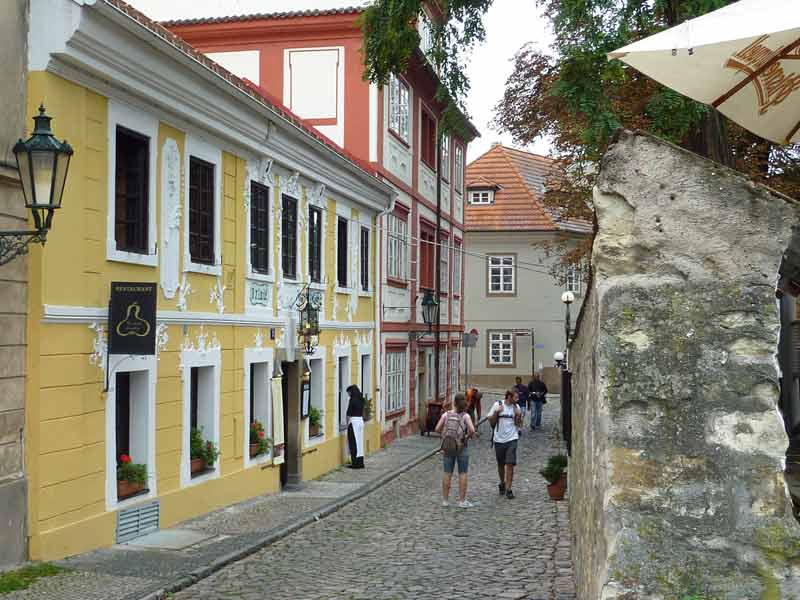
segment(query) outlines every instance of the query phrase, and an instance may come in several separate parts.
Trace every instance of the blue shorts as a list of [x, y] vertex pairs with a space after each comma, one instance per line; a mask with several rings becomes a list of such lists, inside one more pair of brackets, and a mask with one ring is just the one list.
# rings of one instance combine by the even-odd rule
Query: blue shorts
[[469, 462], [469, 455], [467, 450], [465, 447], [460, 454], [448, 456], [449, 455], [443, 455], [443, 460], [444, 472], [448, 474], [453, 474], [456, 462], [458, 463], [458, 470], [459, 474], [465, 474], [468, 472]]

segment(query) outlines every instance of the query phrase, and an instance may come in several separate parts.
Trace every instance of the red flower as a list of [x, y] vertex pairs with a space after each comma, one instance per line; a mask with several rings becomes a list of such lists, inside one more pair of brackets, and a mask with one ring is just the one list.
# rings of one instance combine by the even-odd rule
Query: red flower
[[131, 457], [125, 454], [121, 454], [119, 459], [121, 463], [126, 464], [131, 463]]
[[264, 438], [265, 436], [265, 432], [262, 430], [261, 429], [258, 433], [258, 435], [260, 438]]

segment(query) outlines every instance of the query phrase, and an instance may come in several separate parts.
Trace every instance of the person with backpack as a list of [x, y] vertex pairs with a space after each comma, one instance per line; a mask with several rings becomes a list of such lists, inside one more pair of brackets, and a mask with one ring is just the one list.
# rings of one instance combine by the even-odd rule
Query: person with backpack
[[459, 496], [458, 507], [463, 508], [469, 508], [475, 505], [466, 499], [469, 458], [467, 443], [468, 438], [477, 435], [472, 419], [466, 412], [466, 399], [464, 394], [459, 393], [454, 396], [454, 404], [455, 410], [445, 412], [441, 417], [435, 428], [436, 432], [441, 434], [444, 472], [442, 484], [442, 506], [449, 506], [449, 495], [452, 477], [456, 463], [458, 464], [459, 478]]
[[532, 410], [532, 408], [529, 404], [529, 390], [528, 386], [522, 383], [522, 377], [516, 376], [514, 390], [517, 394], [518, 402], [521, 412], [521, 426], [524, 426], [525, 416], [529, 409]]
[[542, 381], [539, 372], [533, 374], [533, 378], [528, 385], [530, 395], [531, 411], [531, 417], [530, 424], [531, 430], [535, 430], [537, 427], [541, 428], [542, 408], [547, 401], [546, 396], [548, 392], [546, 384]]
[[512, 488], [514, 467], [517, 461], [517, 448], [519, 436], [518, 429], [521, 425], [521, 412], [516, 402], [516, 394], [514, 390], [507, 390], [503, 402], [499, 401], [492, 406], [487, 417], [493, 429], [492, 440], [495, 452], [500, 482], [498, 486], [500, 495], [505, 495], [507, 499], [514, 499]]

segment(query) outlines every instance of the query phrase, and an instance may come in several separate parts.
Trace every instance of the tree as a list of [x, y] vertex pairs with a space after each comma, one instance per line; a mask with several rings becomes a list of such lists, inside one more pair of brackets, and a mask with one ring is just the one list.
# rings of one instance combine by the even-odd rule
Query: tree
[[748, 132], [711, 109], [662, 86], [646, 76], [616, 60], [606, 60], [607, 53], [683, 21], [720, 8], [734, 0], [537, 0], [551, 24], [555, 35], [552, 56], [527, 45], [519, 51], [503, 97], [496, 107], [494, 123], [499, 129], [510, 132], [518, 143], [529, 144], [543, 135], [549, 138], [564, 174], [545, 196], [545, 203], [562, 211], [563, 218], [591, 218], [590, 194], [599, 162], [618, 127], [648, 131], [677, 144], [732, 166], [753, 178], [791, 196], [800, 196], [800, 169], [797, 147], [779, 147]]

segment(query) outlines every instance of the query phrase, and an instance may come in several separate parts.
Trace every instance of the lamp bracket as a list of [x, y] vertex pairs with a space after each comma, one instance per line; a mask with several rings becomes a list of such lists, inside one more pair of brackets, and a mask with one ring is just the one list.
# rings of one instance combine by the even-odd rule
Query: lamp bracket
[[408, 331], [409, 342], [417, 342], [422, 339], [430, 333], [430, 331]]
[[45, 228], [41, 230], [25, 231], [0, 231], [0, 266], [6, 264], [16, 257], [28, 254], [30, 244], [35, 243], [45, 244], [47, 231]]

